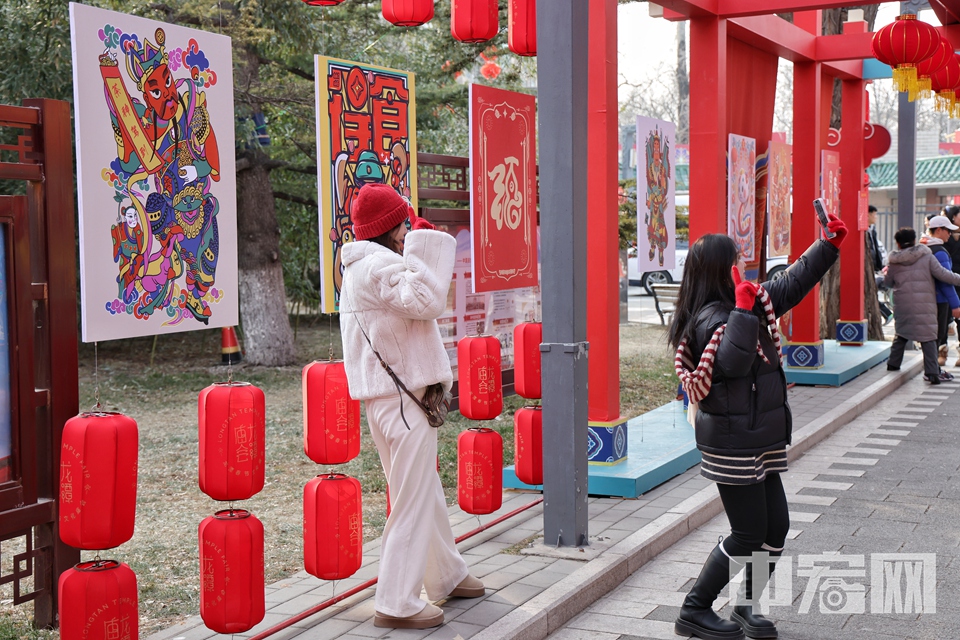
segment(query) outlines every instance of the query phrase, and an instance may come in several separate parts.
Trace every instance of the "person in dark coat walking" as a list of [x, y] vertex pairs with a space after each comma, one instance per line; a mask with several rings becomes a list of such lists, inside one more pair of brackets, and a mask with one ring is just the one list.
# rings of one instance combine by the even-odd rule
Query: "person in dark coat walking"
[[[937, 317], [938, 329], [937, 341], [938, 353], [938, 362], [941, 367], [946, 364], [948, 348], [947, 344], [948, 328], [952, 321], [951, 316], [958, 317], [957, 311], [960, 307], [960, 299], [955, 288], [947, 282], [937, 281], [936, 286]], [[932, 252], [935, 257], [946, 270], [952, 271], [952, 260], [945, 243], [951, 236], [951, 232], [960, 230], [958, 226], [951, 224], [947, 217], [941, 215], [931, 216], [927, 223], [927, 234], [922, 241]], [[950, 373], [940, 376], [952, 379]]]
[[789, 526], [789, 513], [780, 474], [787, 469], [786, 447], [791, 441], [792, 423], [776, 319], [799, 303], [818, 283], [838, 258], [838, 248], [848, 231], [844, 223], [831, 214], [828, 229], [836, 234], [831, 240], [817, 240], [779, 279], [759, 285], [742, 279], [743, 263], [731, 238], [718, 234], [701, 237], [690, 249], [669, 339], [677, 349], [676, 369], [691, 403], [696, 440], [702, 455], [701, 474], [716, 483], [732, 532], [711, 551], [697, 580], [684, 602], [674, 626], [677, 634], [711, 640], [740, 640], [746, 634], [752, 638], [777, 638], [777, 630], [773, 622], [753, 612], [752, 599], [763, 591], [764, 583], [753, 584], [753, 563], [749, 562], [740, 597], [748, 603], [735, 605], [730, 621], [719, 618], [711, 605], [730, 579], [731, 569], [740, 570], [742, 559], [766, 551], [772, 560], [781, 555]]

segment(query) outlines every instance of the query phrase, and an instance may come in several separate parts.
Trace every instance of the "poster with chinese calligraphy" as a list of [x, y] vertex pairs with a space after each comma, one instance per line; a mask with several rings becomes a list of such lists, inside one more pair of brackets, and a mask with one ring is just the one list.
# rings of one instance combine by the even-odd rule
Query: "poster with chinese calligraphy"
[[471, 210], [473, 289], [477, 293], [535, 286], [538, 282], [536, 243], [537, 225], [536, 128], [536, 99], [530, 95], [473, 84], [470, 88], [470, 114]]
[[640, 273], [675, 268], [676, 236], [675, 181], [675, 150], [676, 126], [672, 123], [645, 117], [637, 117], [637, 143], [638, 147], [637, 166], [637, 256]]
[[319, 210], [321, 285], [321, 308], [324, 313], [337, 312], [342, 279], [341, 246], [353, 240], [350, 210], [354, 199], [362, 186], [372, 183], [389, 184], [417, 208], [415, 79], [413, 73], [327, 57], [317, 56], [314, 63], [317, 85], [318, 200]]
[[840, 157], [838, 151], [822, 150], [821, 155], [821, 196], [826, 202], [827, 214], [833, 214], [839, 217], [840, 197]]
[[792, 156], [792, 146], [783, 142], [772, 141], [768, 149], [769, 162], [767, 199], [769, 218], [769, 257], [788, 256], [790, 252], [791, 198], [792, 172], [791, 160]]
[[236, 325], [238, 321], [238, 280], [232, 48], [228, 37], [73, 3], [70, 7], [78, 181], [82, 339], [86, 342]]
[[755, 139], [729, 133], [728, 146], [727, 216], [728, 220], [728, 234], [735, 242], [744, 261], [748, 263], [755, 261], [757, 256], [755, 239], [756, 149]]

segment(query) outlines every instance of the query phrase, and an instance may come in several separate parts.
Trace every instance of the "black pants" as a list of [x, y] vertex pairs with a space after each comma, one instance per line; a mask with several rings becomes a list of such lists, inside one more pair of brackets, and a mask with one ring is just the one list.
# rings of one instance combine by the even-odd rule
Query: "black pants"
[[947, 344], [948, 329], [951, 319], [951, 310], [949, 304], [945, 302], [943, 303], [937, 303], [937, 316], [938, 328], [937, 347]]
[[731, 534], [723, 542], [723, 548], [730, 557], [749, 557], [753, 552], [768, 551], [775, 555], [780, 555], [790, 526], [787, 502], [779, 473], [770, 473], [763, 483], [748, 485], [735, 485], [717, 484], [720, 496], [731, 527]]
[[[924, 372], [925, 376], [935, 376], [939, 374], [940, 370], [937, 357], [937, 346], [934, 340], [920, 343], [923, 356]], [[900, 336], [896, 336], [892, 344], [888, 366], [895, 368], [899, 368], [902, 363], [907, 339]]]

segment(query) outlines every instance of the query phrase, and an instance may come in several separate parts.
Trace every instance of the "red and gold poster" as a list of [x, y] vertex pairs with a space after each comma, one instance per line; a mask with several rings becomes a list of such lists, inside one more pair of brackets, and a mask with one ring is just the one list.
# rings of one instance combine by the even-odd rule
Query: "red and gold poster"
[[755, 236], [756, 223], [755, 210], [756, 184], [756, 139], [729, 133], [728, 148], [728, 175], [727, 192], [728, 234], [735, 242], [744, 261], [749, 263], [757, 259]]
[[772, 141], [768, 148], [769, 165], [767, 198], [769, 221], [769, 257], [790, 256], [791, 198], [792, 170], [791, 164], [792, 146], [783, 142]]
[[827, 214], [831, 213], [839, 217], [840, 197], [840, 157], [838, 151], [823, 150], [821, 160], [821, 196], [826, 202]]
[[470, 86], [471, 223], [472, 241], [473, 291], [477, 293], [536, 286], [538, 282], [537, 255], [536, 100], [533, 96], [474, 84]]

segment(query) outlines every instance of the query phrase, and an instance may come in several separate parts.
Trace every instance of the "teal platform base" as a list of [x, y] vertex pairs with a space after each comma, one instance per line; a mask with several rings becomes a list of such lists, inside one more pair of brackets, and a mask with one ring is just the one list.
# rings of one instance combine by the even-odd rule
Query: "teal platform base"
[[869, 341], [860, 346], [840, 346], [835, 340], [824, 340], [824, 365], [817, 369], [808, 369], [785, 366], [786, 378], [789, 383], [807, 385], [840, 386], [889, 358], [891, 343], [882, 341]]
[[[700, 453], [696, 448], [693, 428], [688, 422], [681, 402], [675, 401], [627, 421], [629, 449], [626, 459], [618, 464], [608, 466], [588, 465], [588, 491], [590, 495], [635, 498], [691, 468], [700, 462]], [[517, 479], [512, 465], [503, 469], [503, 487], [508, 488], [542, 490], [542, 486], [527, 485]]]

